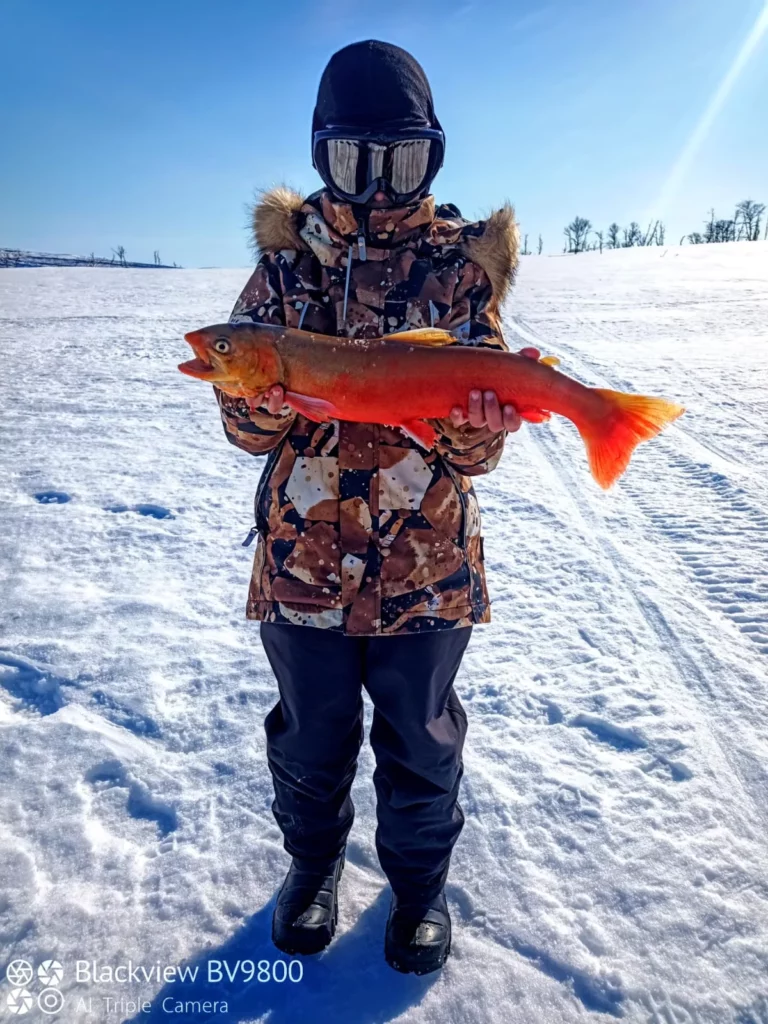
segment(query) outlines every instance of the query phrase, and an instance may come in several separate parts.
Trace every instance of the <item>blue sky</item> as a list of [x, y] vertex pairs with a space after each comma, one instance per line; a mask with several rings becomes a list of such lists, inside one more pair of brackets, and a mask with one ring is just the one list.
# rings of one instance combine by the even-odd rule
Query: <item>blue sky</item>
[[[541, 231], [546, 251], [561, 251], [563, 225], [579, 213], [600, 227], [650, 216], [687, 144], [764, 8], [764, 0], [557, 0], [553, 2], [448, 0], [294, 0], [289, 4], [251, 0], [1, 0], [0, 5], [0, 62], [4, 73], [0, 109], [0, 246], [102, 254], [123, 243], [129, 258], [151, 260], [153, 249], [185, 266], [247, 266], [246, 203], [257, 187], [284, 181], [309, 192], [319, 185], [309, 157], [311, 115], [320, 73], [331, 53], [352, 40], [373, 37], [396, 42], [413, 52], [427, 70], [448, 141], [446, 163], [435, 183], [435, 194], [475, 218], [509, 197], [532, 244]], [[753, 51], [667, 199], [668, 241], [699, 227], [710, 206], [725, 216], [742, 197], [768, 201], [768, 34]]]

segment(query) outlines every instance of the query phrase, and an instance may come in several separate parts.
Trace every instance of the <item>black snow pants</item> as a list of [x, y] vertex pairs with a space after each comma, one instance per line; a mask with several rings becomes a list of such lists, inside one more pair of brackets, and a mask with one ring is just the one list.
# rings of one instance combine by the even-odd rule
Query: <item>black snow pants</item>
[[381, 866], [400, 899], [429, 899], [445, 885], [452, 850], [465, 821], [457, 798], [463, 769], [462, 752], [468, 719], [452, 686], [473, 627], [381, 637], [352, 637], [314, 627], [261, 623], [261, 639], [278, 683], [280, 700], [266, 717], [267, 753], [275, 794], [272, 809], [284, 837], [287, 852], [308, 866], [322, 866], [336, 857], [344, 846], [355, 815], [350, 793], [363, 736], [363, 686], [367, 690], [374, 708], [370, 739], [377, 763], [373, 778], [377, 799], [376, 847]]

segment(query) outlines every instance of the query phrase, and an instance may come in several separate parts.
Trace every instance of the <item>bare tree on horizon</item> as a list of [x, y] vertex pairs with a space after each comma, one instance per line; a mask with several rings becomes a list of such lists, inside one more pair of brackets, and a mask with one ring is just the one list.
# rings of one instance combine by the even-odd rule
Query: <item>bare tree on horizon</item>
[[576, 254], [585, 250], [589, 233], [592, 228], [592, 224], [588, 219], [577, 216], [564, 230], [566, 237], [567, 251]]
[[740, 202], [736, 205], [735, 220], [740, 218], [746, 235], [746, 240], [755, 241], [759, 239], [760, 233], [761, 219], [766, 209], [765, 204], [758, 203], [750, 199], [747, 199]]

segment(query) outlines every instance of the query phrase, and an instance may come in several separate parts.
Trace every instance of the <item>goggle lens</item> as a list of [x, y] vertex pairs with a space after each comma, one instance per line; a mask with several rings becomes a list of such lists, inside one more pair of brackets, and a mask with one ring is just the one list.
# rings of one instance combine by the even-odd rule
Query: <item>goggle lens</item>
[[373, 183], [381, 180], [388, 183], [393, 193], [404, 195], [417, 192], [428, 184], [434, 174], [433, 166], [441, 157], [441, 148], [433, 150], [434, 143], [432, 139], [418, 138], [384, 143], [343, 137], [324, 139], [326, 150], [327, 174], [336, 189], [342, 194], [351, 196], [363, 194]]

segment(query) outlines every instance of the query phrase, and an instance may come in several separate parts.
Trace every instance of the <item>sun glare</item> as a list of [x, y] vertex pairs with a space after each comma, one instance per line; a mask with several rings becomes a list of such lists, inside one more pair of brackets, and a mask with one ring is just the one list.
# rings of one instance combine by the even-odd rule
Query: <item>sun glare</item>
[[663, 217], [667, 214], [671, 202], [675, 197], [688, 172], [693, 161], [707, 137], [716, 119], [731, 93], [735, 84], [746, 65], [768, 31], [768, 3], [766, 3], [743, 43], [732, 64], [721, 81], [672, 168], [651, 211], [652, 217]]

